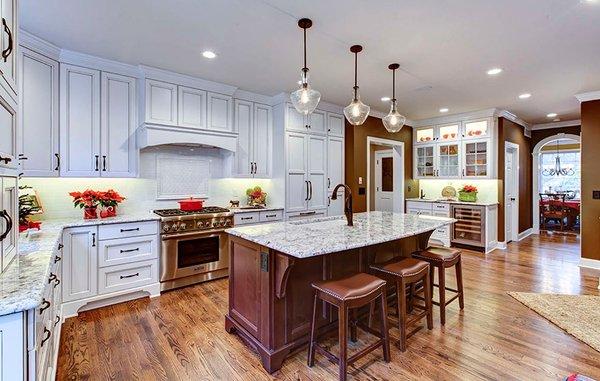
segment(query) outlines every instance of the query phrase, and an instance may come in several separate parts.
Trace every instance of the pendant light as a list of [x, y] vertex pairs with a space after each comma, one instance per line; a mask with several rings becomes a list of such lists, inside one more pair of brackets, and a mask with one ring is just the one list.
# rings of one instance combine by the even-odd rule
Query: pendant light
[[357, 85], [357, 54], [363, 50], [362, 45], [353, 45], [350, 49], [351, 52], [354, 53], [355, 59], [354, 76], [353, 99], [351, 103], [345, 107], [343, 111], [346, 118], [350, 124], [357, 126], [363, 124], [368, 116], [370, 111], [370, 107], [361, 102], [358, 92], [359, 87]]
[[390, 112], [382, 119], [384, 126], [389, 132], [394, 133], [400, 131], [406, 121], [406, 117], [402, 115], [398, 112], [396, 108], [395, 87], [395, 72], [400, 66], [399, 64], [395, 63], [389, 65], [388, 68], [392, 70], [393, 76], [393, 95], [392, 95]]
[[304, 115], [309, 115], [314, 111], [320, 101], [321, 93], [309, 87], [308, 80], [308, 73], [309, 69], [307, 68], [306, 40], [306, 30], [312, 26], [312, 20], [305, 18], [303, 18], [298, 21], [298, 26], [303, 29], [304, 35], [304, 66], [301, 70], [301, 79], [300, 88], [292, 93], [290, 97], [292, 103], [298, 112]]
[[554, 168], [547, 168], [542, 171], [542, 176], [573, 176], [576, 172], [571, 168], [563, 168], [560, 161], [559, 150], [559, 140], [556, 140], [556, 151], [555, 164]]

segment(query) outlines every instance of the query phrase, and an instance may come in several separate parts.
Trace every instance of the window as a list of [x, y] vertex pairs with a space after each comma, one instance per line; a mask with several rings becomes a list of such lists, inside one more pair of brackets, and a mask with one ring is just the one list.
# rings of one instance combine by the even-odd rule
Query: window
[[[541, 175], [541, 184], [540, 189], [544, 192], [550, 193], [563, 192], [572, 192], [575, 194], [575, 198], [580, 199], [580, 185], [581, 181], [580, 170], [580, 151], [562, 151], [557, 155], [560, 157], [561, 167], [564, 168], [572, 168], [575, 173], [571, 176], [549, 176]], [[555, 168], [557, 152], [549, 152], [540, 154], [541, 166], [541, 170]]]

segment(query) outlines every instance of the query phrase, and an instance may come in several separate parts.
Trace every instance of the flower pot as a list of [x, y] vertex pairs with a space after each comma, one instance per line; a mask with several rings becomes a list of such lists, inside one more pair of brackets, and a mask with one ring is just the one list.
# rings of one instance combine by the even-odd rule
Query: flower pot
[[114, 217], [117, 215], [116, 212], [116, 207], [114, 206], [108, 206], [110, 207], [103, 208], [100, 212], [100, 218], [103, 218]]
[[94, 219], [98, 218], [97, 213], [97, 207], [93, 206], [95, 207], [84, 207], [84, 219]]
[[458, 196], [459, 201], [466, 202], [476, 202], [477, 200], [477, 192], [467, 192], [459, 191], [459, 198]]

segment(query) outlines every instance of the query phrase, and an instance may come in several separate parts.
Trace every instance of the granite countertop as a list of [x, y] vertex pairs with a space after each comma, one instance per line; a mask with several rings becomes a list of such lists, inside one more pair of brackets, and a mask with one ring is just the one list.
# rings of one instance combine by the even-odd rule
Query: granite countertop
[[0, 276], [0, 316], [32, 309], [40, 305], [51, 267], [64, 228], [86, 226], [102, 225], [120, 223], [159, 220], [158, 216], [152, 213], [138, 213], [102, 219], [84, 220], [80, 218], [49, 220], [43, 220], [40, 231], [30, 230], [19, 235], [19, 251], [17, 256]]
[[475, 202], [465, 202], [456, 200], [456, 201], [452, 200], [434, 199], [430, 199], [424, 198], [426, 199], [416, 198], [409, 198], [405, 200], [408, 201], [425, 202], [436, 203], [459, 204], [467, 205], [488, 206], [498, 205], [500, 203], [496, 202], [477, 201]]
[[271, 211], [284, 210], [284, 208], [282, 207], [275, 207], [255, 208], [232, 208], [230, 207], [228, 208], [231, 212], [236, 213], [243, 213], [254, 212], [267, 211]]
[[254, 242], [297, 258], [305, 258], [387, 242], [415, 235], [442, 227], [457, 221], [450, 218], [375, 211], [376, 212], [359, 213], [354, 215], [354, 226], [348, 226], [345, 216], [326, 217], [296, 221], [278, 222], [232, 228], [225, 231], [230, 234]]

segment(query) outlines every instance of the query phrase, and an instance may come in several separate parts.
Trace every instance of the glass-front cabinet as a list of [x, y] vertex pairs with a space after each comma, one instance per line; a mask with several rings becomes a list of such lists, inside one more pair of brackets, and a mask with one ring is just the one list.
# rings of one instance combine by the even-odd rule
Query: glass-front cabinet
[[436, 140], [436, 129], [433, 125], [429, 127], [423, 127], [415, 129], [415, 143], [418, 144], [429, 144]]
[[436, 176], [435, 169], [435, 155], [436, 145], [435, 144], [431, 145], [426, 145], [415, 147], [415, 160], [416, 170], [414, 174], [415, 178], [430, 178]]
[[462, 177], [471, 177], [486, 178], [490, 177], [491, 152], [489, 139], [479, 139], [481, 140], [463, 141], [463, 170]]
[[437, 154], [438, 158], [436, 172], [436, 177], [449, 178], [458, 178], [461, 176], [460, 167], [461, 164], [459, 159], [460, 157], [459, 143], [441, 143], [437, 145]]
[[490, 136], [491, 124], [491, 119], [487, 118], [463, 122], [463, 139], [478, 139]]
[[437, 140], [441, 142], [456, 141], [460, 139], [460, 123], [452, 123], [454, 124], [449, 124], [437, 126], [438, 132], [438, 138]]

